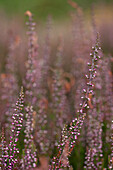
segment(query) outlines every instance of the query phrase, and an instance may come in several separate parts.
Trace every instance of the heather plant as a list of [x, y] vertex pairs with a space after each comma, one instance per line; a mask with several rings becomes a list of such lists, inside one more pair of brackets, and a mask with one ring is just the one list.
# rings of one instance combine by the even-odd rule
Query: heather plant
[[2, 151], [1, 152], [2, 155], [0, 159], [0, 167], [2, 167], [4, 169], [7, 165], [8, 149], [5, 138], [4, 129], [3, 127], [2, 129], [1, 142], [1, 147]]
[[[71, 123], [68, 131], [68, 135], [64, 137], [64, 140], [63, 141], [61, 137], [61, 143], [59, 145], [59, 152], [57, 156], [53, 158], [53, 161], [51, 166], [50, 169], [57, 169], [62, 168], [66, 166], [68, 167], [70, 165], [66, 164], [68, 165], [63, 164], [62, 159], [61, 161], [62, 155], [66, 152], [64, 151], [66, 148], [67, 152], [67, 158], [70, 155], [75, 145], [77, 137], [80, 135], [80, 130], [83, 124], [84, 120], [86, 116], [86, 111], [89, 107], [87, 102], [91, 100], [89, 96], [90, 94], [93, 95], [94, 95], [93, 88], [93, 80], [95, 77], [97, 65], [97, 61], [100, 57], [98, 53], [98, 50], [100, 50], [98, 39], [98, 37], [97, 36], [97, 41], [95, 47], [92, 47], [92, 53], [90, 53], [91, 59], [91, 63], [88, 63], [89, 69], [89, 75], [86, 75], [87, 81], [87, 87], [88, 88], [84, 89], [83, 88], [84, 96], [80, 97], [84, 100], [82, 101], [84, 102], [80, 103], [80, 110], [78, 110], [79, 114], [78, 120], [77, 118], [73, 119]], [[62, 135], [64, 136], [64, 134]]]
[[[34, 22], [33, 21], [32, 15], [29, 10], [28, 12], [27, 10], [26, 15], [28, 15], [29, 19], [30, 20], [26, 23], [28, 26], [28, 32], [27, 30], [28, 38], [28, 59], [26, 63], [26, 69], [27, 67], [26, 76], [24, 82], [23, 81], [26, 90], [25, 94], [26, 96], [26, 100], [28, 104], [32, 105], [36, 104], [37, 98], [34, 94], [35, 93], [33, 93], [36, 86], [37, 86], [36, 81], [37, 81], [36, 78], [37, 78], [36, 75], [36, 69], [40, 69], [38, 68], [37, 67], [38, 64], [36, 59], [37, 53], [37, 49], [38, 47], [35, 35], [35, 31], [34, 31], [36, 23]], [[39, 74], [39, 71], [37, 71], [37, 74]], [[37, 94], [36, 91], [35, 94]]]
[[[49, 125], [48, 116], [49, 104], [48, 100], [49, 100], [48, 94], [49, 94], [48, 80], [50, 68], [50, 64], [51, 48], [50, 41], [51, 43], [51, 24], [52, 20], [51, 16], [48, 16], [46, 26], [46, 34], [45, 41], [43, 46], [44, 46], [42, 51], [43, 51], [42, 57], [40, 61], [38, 59], [38, 62], [42, 63], [40, 67], [40, 71], [41, 75], [38, 79], [39, 88], [40, 88], [37, 107], [38, 109], [36, 117], [37, 119], [36, 124], [37, 122], [37, 126], [35, 131], [36, 137], [35, 137], [37, 144], [36, 144], [38, 148], [40, 164], [43, 164], [42, 161], [44, 158], [48, 163], [48, 155], [50, 155], [52, 149], [50, 149], [51, 145], [51, 140], [48, 135], [49, 132], [48, 131], [50, 126]], [[52, 139], [52, 136], [51, 137]]]
[[9, 163], [7, 164], [9, 164], [8, 168], [10, 169], [14, 169], [13, 168], [18, 161], [18, 156], [17, 156], [19, 152], [19, 150], [17, 146], [18, 137], [20, 133], [21, 127], [22, 129], [23, 117], [23, 105], [24, 101], [23, 100], [24, 96], [23, 91], [23, 87], [21, 87], [21, 89], [19, 97], [17, 102], [16, 103], [16, 107], [12, 116], [13, 122], [12, 120], [12, 125], [11, 129], [12, 135], [10, 136], [9, 151], [9, 159], [8, 157], [9, 161], [8, 159]]
[[102, 113], [97, 111], [94, 107], [92, 111], [93, 112], [89, 112], [89, 117], [87, 137], [87, 145], [88, 145], [86, 149], [86, 157], [85, 157], [86, 159], [84, 168], [87, 169], [102, 169], [102, 161], [103, 157], [102, 150], [102, 130], [101, 115]]
[[[41, 170], [52, 169], [71, 169], [113, 169], [113, 163], [112, 119], [113, 111], [113, 106], [112, 102], [113, 98], [113, 86], [112, 57], [111, 55], [101, 54], [99, 39], [98, 35], [95, 43], [90, 54], [90, 62], [88, 56], [88, 55], [91, 44], [94, 44], [96, 28], [93, 13], [92, 18], [93, 31], [89, 30], [88, 26], [84, 21], [84, 15], [82, 9], [77, 4], [70, 0], [68, 0], [69, 4], [77, 10], [72, 13], [72, 24], [69, 33], [68, 29], [70, 25], [66, 27], [66, 35], [61, 29], [59, 34], [62, 35], [59, 40], [57, 33], [57, 27], [55, 24], [55, 31], [54, 38], [51, 39], [53, 31], [51, 25], [51, 19], [50, 15], [47, 22], [46, 37], [39, 33], [37, 37], [36, 24], [33, 18], [33, 14], [29, 11], [26, 12], [28, 19], [26, 24], [28, 29], [27, 34], [27, 39], [25, 44], [23, 46], [25, 49], [18, 53], [15, 40], [12, 38], [10, 42], [9, 55], [6, 60], [5, 67], [6, 73], [1, 75], [1, 80], [3, 84], [2, 88], [0, 87], [1, 92], [0, 96], [2, 100], [5, 109], [1, 108], [2, 117], [5, 117], [1, 121], [1, 126], [3, 126], [1, 134], [1, 141], [0, 145], [1, 149], [0, 164], [1, 169], [37, 169]], [[16, 74], [15, 63], [15, 56], [20, 55], [19, 62], [21, 66], [20, 68], [24, 67], [23, 61], [25, 61], [24, 55], [28, 57], [25, 63], [25, 70], [21, 69], [18, 70], [19, 75]], [[25, 91], [25, 103], [23, 106], [23, 88], [21, 88], [21, 92], [15, 107], [14, 108], [15, 99], [22, 79]], [[21, 37], [22, 43], [25, 38]], [[99, 60], [101, 55], [103, 56], [101, 60]], [[88, 70], [86, 66], [88, 60]], [[28, 44], [27, 49], [26, 46], [26, 42]]]
[[98, 72], [96, 77], [94, 81], [95, 89], [95, 98], [94, 96], [92, 100], [92, 96], [90, 96], [91, 101], [89, 103], [90, 110], [88, 111], [87, 118], [87, 123], [86, 146], [86, 155], [85, 168], [88, 169], [102, 169], [103, 158], [102, 147], [102, 131], [103, 115], [103, 111], [101, 105], [102, 101], [101, 97], [102, 89], [102, 81], [100, 73], [101, 73], [102, 60], [100, 60], [98, 68]]
[[[48, 151], [49, 145], [47, 133], [47, 105], [46, 92], [45, 94], [46, 89], [44, 89], [43, 82], [44, 75], [43, 72], [43, 66], [46, 64], [44, 63], [42, 65], [38, 55], [38, 45], [36, 40], [36, 34], [34, 30], [35, 28], [35, 23], [33, 22], [33, 18], [32, 14], [28, 11], [25, 13], [28, 15], [29, 19], [29, 20], [27, 23], [29, 31], [27, 32], [28, 34], [28, 59], [26, 65], [26, 77], [24, 82], [26, 91], [25, 93], [26, 97], [25, 98], [26, 104], [30, 106], [30, 107], [33, 106], [34, 110], [33, 114], [34, 126], [34, 141], [37, 147], [37, 148], [39, 155], [46, 154]], [[47, 71], [46, 69], [45, 73]]]
[[112, 132], [110, 141], [111, 145], [111, 153], [108, 158], [109, 162], [108, 169], [113, 169], [113, 119], [112, 121], [111, 128]]
[[22, 125], [23, 119], [23, 99], [24, 95], [23, 92], [23, 88], [21, 88], [20, 94], [18, 99], [16, 103], [16, 106], [13, 112], [12, 117], [12, 122], [11, 131], [10, 135], [11, 133], [9, 144], [7, 145], [5, 141], [4, 133], [2, 130], [2, 154], [4, 155], [1, 155], [2, 164], [2, 168], [5, 169], [11, 169], [11, 170], [17, 167], [18, 167], [19, 161], [18, 163], [18, 158], [19, 148], [17, 146], [18, 139]]
[[23, 154], [21, 162], [22, 166], [21, 164], [21, 169], [31, 169], [35, 167], [36, 167], [36, 161], [37, 163], [36, 155], [36, 151], [33, 140], [33, 109], [31, 105], [29, 108], [29, 105], [26, 109], [26, 117], [25, 115], [26, 119], [25, 128], [24, 134], [25, 132], [25, 137], [24, 141], [25, 145], [24, 147]]

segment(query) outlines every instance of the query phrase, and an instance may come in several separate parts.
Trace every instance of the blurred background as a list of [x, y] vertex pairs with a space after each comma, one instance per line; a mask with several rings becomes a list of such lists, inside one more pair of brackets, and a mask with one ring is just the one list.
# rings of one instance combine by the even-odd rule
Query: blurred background
[[[113, 52], [113, 19], [112, 21], [113, 15], [113, 1], [111, 0], [55, 0], [10, 0], [12, 1], [4, 0], [0, 0], [0, 19], [1, 23], [0, 30], [0, 48], [1, 52], [0, 61], [1, 63], [4, 63], [4, 57], [7, 53], [7, 42], [9, 38], [10, 35], [16, 36], [18, 42], [21, 47], [25, 46], [26, 32], [26, 26], [25, 21], [26, 23], [27, 18], [24, 13], [28, 10], [31, 11], [34, 15], [34, 19], [37, 24], [37, 28], [38, 38], [41, 47], [44, 43], [44, 39], [46, 35], [46, 28], [47, 20], [48, 16], [51, 16], [51, 25], [53, 32], [51, 30], [51, 36], [52, 44], [57, 44], [59, 36], [63, 35], [64, 36], [66, 41], [70, 40], [69, 39], [69, 34], [72, 30], [73, 25], [72, 22], [74, 22], [74, 16], [75, 14], [77, 18], [75, 20], [82, 20], [83, 25], [84, 25], [86, 34], [88, 35], [89, 37], [92, 30], [92, 24], [96, 29], [96, 31], [99, 31], [101, 36], [103, 49], [105, 53], [109, 53], [109, 51], [111, 55]], [[0, 65], [0, 69], [4, 70], [4, 64]], [[79, 18], [81, 15], [81, 19]]]
[[[32, 0], [14, 0], [10, 1], [6, 0], [0, 0], [0, 10], [4, 12], [7, 16], [8, 17], [20, 16], [22, 17], [26, 10], [29, 10], [40, 20], [46, 19], [47, 15], [51, 14], [55, 19], [61, 19], [65, 20], [70, 17], [69, 16], [70, 10], [72, 10], [72, 8], [67, 2], [67, 0]], [[106, 16], [109, 9], [110, 11], [112, 0], [72, 0], [75, 2], [86, 12], [84, 13], [88, 13], [88, 12], [91, 8], [92, 3], [96, 5], [96, 9], [101, 10], [102, 6], [106, 7], [108, 11], [106, 11]], [[104, 11], [103, 14], [105, 13]]]
[[[34, 20], [36, 23], [36, 37], [35, 41], [38, 42], [38, 55], [41, 60], [44, 56], [45, 46], [49, 46], [50, 50], [49, 59], [49, 64], [48, 64], [51, 68], [55, 67], [56, 58], [58, 50], [63, 48], [62, 68], [65, 74], [68, 75], [70, 81], [74, 79], [74, 84], [71, 88], [70, 82], [66, 82], [67, 93], [65, 94], [68, 96], [71, 113], [70, 120], [72, 119], [75, 109], [77, 110], [79, 106], [79, 101], [77, 98], [75, 103], [73, 103], [73, 97], [71, 97], [71, 93], [74, 94], [73, 89], [80, 92], [84, 85], [83, 80], [84, 74], [87, 69], [87, 62], [89, 59], [89, 55], [91, 47], [94, 43], [96, 35], [95, 32], [99, 31], [101, 39], [101, 44], [104, 55], [106, 59], [109, 56], [113, 56], [113, 0], [48, 0], [0, 0], [0, 73], [3, 80], [6, 72], [6, 67], [5, 67], [10, 50], [8, 46], [13, 44], [13, 52], [14, 58], [16, 62], [16, 73], [18, 80], [19, 87], [21, 85], [25, 76], [25, 65], [28, 53], [28, 37], [26, 34], [27, 30], [26, 21], [28, 20], [28, 16], [25, 16], [26, 11], [31, 11], [34, 16]], [[80, 155], [85, 155], [84, 144], [82, 148], [81, 145], [78, 141], [77, 146], [78, 150], [72, 154], [76, 157], [77, 162], [83, 162], [81, 163], [75, 164], [75, 159], [70, 159], [71, 164], [73, 164], [74, 169], [78, 170], [83, 169], [84, 157]], [[109, 74], [113, 76], [113, 57], [111, 57], [110, 60]], [[107, 153], [105, 149], [104, 154], [105, 160], [104, 162], [106, 168], [107, 166]], [[5, 108], [5, 104], [1, 104], [1, 114]], [[51, 85], [51, 80], [48, 79], [48, 84]], [[49, 43], [46, 45], [47, 39], [49, 39]], [[51, 74], [47, 77], [51, 78]], [[83, 130], [83, 138], [85, 133]], [[78, 93], [78, 95], [82, 93]], [[1, 87], [1, 81], [0, 84]]]

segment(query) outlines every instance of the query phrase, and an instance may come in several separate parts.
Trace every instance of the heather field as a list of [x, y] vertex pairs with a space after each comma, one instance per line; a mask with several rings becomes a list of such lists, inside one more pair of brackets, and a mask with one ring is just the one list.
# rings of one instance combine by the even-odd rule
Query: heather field
[[74, 0], [76, 1], [69, 0], [65, 2], [64, 0], [45, 0], [21, 1], [5, 1], [0, 0], [0, 91], [0, 169], [3, 170], [90, 170], [113, 170], [113, 20], [113, 6], [112, 1], [102, 0], [93, 2], [89, 0]]

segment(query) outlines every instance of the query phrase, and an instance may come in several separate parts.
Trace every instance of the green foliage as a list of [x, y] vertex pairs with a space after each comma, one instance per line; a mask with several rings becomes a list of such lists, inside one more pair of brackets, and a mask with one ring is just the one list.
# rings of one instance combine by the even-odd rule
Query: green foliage
[[[0, 8], [6, 11], [7, 14], [15, 15], [13, 14], [22, 15], [23, 17], [23, 12], [24, 14], [26, 10], [29, 10], [35, 14], [35, 16], [38, 16], [38, 18], [44, 19], [48, 16], [47, 15], [51, 14], [55, 19], [60, 17], [61, 18], [67, 18], [69, 15], [69, 11], [74, 9], [68, 4], [67, 0], [31, 0], [33, 1], [29, 0], [0, 0]], [[74, 1], [80, 6], [85, 9], [90, 8], [92, 3], [107, 2], [113, 2], [110, 0], [77, 0], [72, 0]]]

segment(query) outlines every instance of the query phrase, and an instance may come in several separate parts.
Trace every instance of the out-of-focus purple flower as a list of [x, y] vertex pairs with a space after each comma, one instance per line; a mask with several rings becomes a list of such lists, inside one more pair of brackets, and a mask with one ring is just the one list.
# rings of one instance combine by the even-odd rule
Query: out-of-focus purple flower
[[2, 88], [1, 97], [2, 101], [6, 103], [6, 105], [4, 111], [4, 118], [6, 123], [5, 124], [5, 129], [7, 129], [6, 132], [6, 137], [7, 141], [10, 135], [10, 130], [12, 129], [10, 129], [12, 121], [12, 113], [14, 108], [14, 104], [16, 101], [18, 89], [18, 86], [16, 74], [16, 67], [15, 54], [16, 46], [14, 38], [11, 37], [9, 43], [8, 57], [7, 58], [5, 68], [6, 74], [2, 74], [1, 76], [2, 84]]

